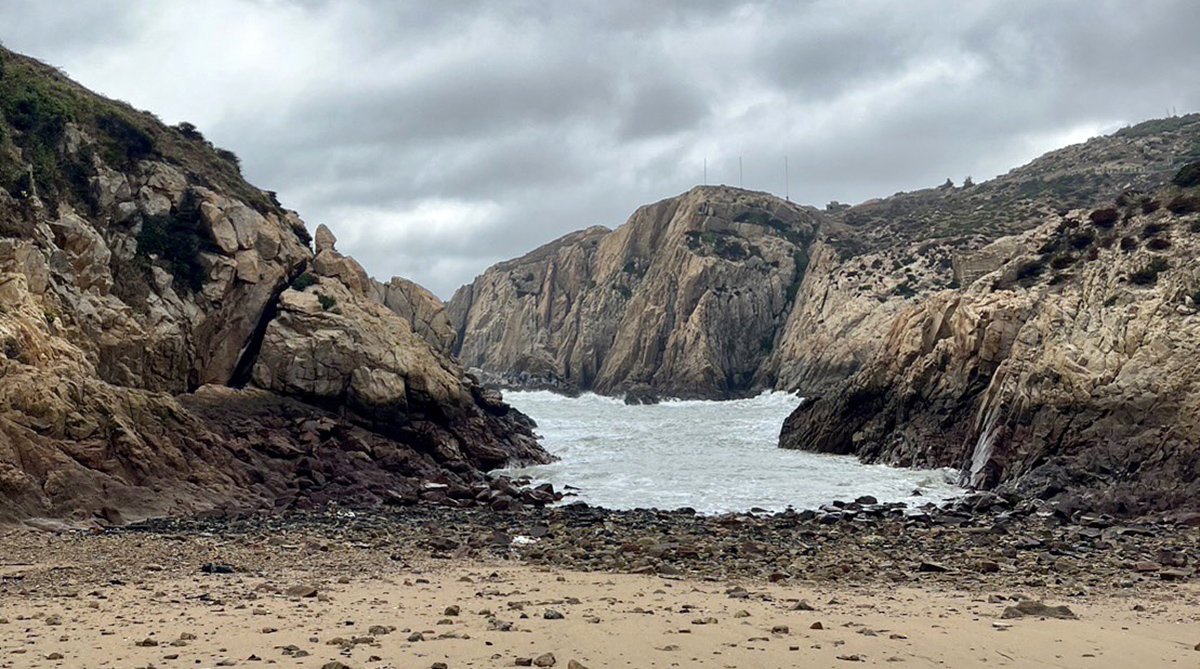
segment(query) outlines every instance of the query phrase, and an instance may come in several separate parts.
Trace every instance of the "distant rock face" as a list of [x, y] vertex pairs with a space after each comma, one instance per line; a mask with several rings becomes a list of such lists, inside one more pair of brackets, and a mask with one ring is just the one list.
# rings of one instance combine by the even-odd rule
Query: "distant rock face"
[[[437, 301], [417, 285], [397, 278], [384, 285], [371, 279], [357, 262], [336, 252], [334, 235], [322, 225], [316, 233], [317, 254], [309, 250], [302, 220], [241, 179], [232, 163], [200, 138], [81, 89], [46, 66], [0, 49], [7, 77], [0, 81], [0, 103], [10, 95], [38, 97], [49, 81], [79, 110], [58, 136], [27, 134], [9, 124], [0, 129], [0, 360], [0, 523], [46, 515], [84, 521], [122, 516], [126, 519], [220, 507], [312, 506], [331, 501], [354, 504], [416, 498], [422, 479], [467, 483], [508, 462], [546, 462], [526, 418], [477, 386], [450, 355], [454, 333]], [[60, 162], [27, 170], [26, 155], [49, 150]]]
[[734, 396], [760, 390], [759, 369], [786, 314], [807, 266], [807, 247], [815, 229], [817, 214], [766, 194], [723, 187], [699, 187], [681, 196], [641, 208], [619, 229], [590, 228], [563, 238], [518, 259], [497, 265], [455, 294], [447, 309], [460, 335], [460, 355], [464, 364], [536, 382], [551, 380], [575, 387], [613, 394], [647, 386], [667, 396], [712, 398]]
[[[873, 357], [897, 316], [925, 297], [966, 283], [995, 269], [1011, 252], [997, 241], [1027, 231], [1060, 210], [1099, 206], [1121, 190], [1154, 188], [1169, 180], [1185, 155], [1199, 155], [1200, 114], [1148, 122], [1055, 151], [985, 183], [924, 189], [847, 206], [833, 204], [824, 211], [800, 208], [767, 195], [723, 187], [703, 188], [641, 209], [615, 232], [599, 227], [576, 232], [515, 260], [500, 263], [457, 292], [447, 307], [466, 363], [495, 385], [620, 394], [645, 387], [662, 396], [728, 397], [770, 388], [816, 395], [835, 388]], [[696, 255], [723, 260], [706, 269], [679, 250], [705, 238], [680, 237], [706, 231], [732, 234], [763, 248], [769, 272], [740, 271], [753, 265], [713, 235]], [[778, 234], [791, 246], [761, 245], [747, 240]], [[757, 219], [769, 224], [772, 218], [788, 224], [775, 230], [766, 225], [750, 231]], [[711, 203], [716, 215], [700, 212]]]
[[1119, 208], [1056, 215], [1037, 229], [984, 251], [988, 256], [1005, 247], [1010, 253], [994, 270], [961, 289], [943, 291], [896, 314], [878, 350], [851, 379], [803, 405], [787, 421], [780, 437], [783, 447], [858, 455], [867, 460], [914, 466], [960, 467], [964, 483], [1045, 498], [1060, 496], [1073, 507], [1129, 514], [1195, 504], [1200, 487], [1200, 368], [1200, 270], [1193, 261], [1200, 249], [1200, 195], [1170, 189], [1151, 196], [1127, 197]]

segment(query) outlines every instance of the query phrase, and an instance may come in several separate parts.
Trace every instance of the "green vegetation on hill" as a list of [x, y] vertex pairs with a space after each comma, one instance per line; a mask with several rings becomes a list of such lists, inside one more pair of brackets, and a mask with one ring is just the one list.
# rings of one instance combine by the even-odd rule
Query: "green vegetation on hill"
[[942, 187], [908, 192], [829, 212], [846, 227], [829, 237], [844, 258], [905, 242], [936, 239], [955, 244], [987, 241], [1026, 230], [1058, 211], [1100, 206], [1121, 190], [1149, 191], [1172, 180], [1200, 181], [1200, 167], [1190, 170], [1185, 166], [1200, 159], [1200, 113], [1186, 116], [1152, 120], [1083, 143], [1056, 150], [992, 180], [966, 188]]
[[[226, 191], [263, 212], [280, 210], [270, 196], [243, 181], [236, 155], [214, 147], [189, 123], [169, 129], [150, 113], [137, 110], [125, 103], [106, 99], [83, 88], [52, 67], [35, 60], [0, 48], [0, 187], [17, 196], [34, 191], [43, 199], [92, 206], [90, 183], [94, 156], [118, 171], [128, 169], [141, 159], [155, 158], [176, 165], [203, 184]], [[84, 147], [72, 153], [64, 150], [72, 123], [95, 141], [95, 147]]]

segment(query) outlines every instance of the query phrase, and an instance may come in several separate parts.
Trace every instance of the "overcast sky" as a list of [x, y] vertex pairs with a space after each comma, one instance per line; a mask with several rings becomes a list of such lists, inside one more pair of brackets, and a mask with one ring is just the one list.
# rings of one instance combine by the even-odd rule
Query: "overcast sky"
[[190, 120], [214, 142], [240, 155], [247, 178], [299, 211], [311, 229], [324, 222], [334, 230], [341, 250], [355, 256], [378, 278], [407, 275], [444, 297], [496, 261], [519, 255], [568, 231], [592, 225], [618, 226], [639, 205], [675, 195], [701, 182], [706, 158], [709, 183], [740, 184], [738, 161], [742, 157], [745, 187], [785, 194], [784, 156], [789, 158], [791, 199], [807, 203], [851, 202], [973, 176], [977, 181], [1006, 171], [1050, 149], [1149, 118], [1200, 110], [1200, 3], [1195, 0], [1080, 1], [732, 2], [577, 1], [359, 0], [3, 0], [0, 4], [0, 42], [58, 66], [88, 87], [156, 113], [168, 123]]

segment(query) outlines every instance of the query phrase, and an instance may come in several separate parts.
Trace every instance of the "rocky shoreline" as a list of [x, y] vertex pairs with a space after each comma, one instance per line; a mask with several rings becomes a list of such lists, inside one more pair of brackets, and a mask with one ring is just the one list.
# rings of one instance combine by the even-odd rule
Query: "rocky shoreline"
[[[500, 511], [479, 504], [462, 508], [426, 503], [401, 510], [298, 512], [271, 515], [243, 514], [152, 520], [106, 531], [115, 537], [185, 538], [218, 535], [232, 542], [276, 542], [281, 536], [367, 548], [376, 557], [403, 561], [425, 558], [453, 560], [495, 558], [582, 571], [622, 572], [692, 578], [855, 583], [936, 584], [955, 587], [1032, 588], [1065, 594], [1151, 588], [1160, 584], [1192, 580], [1200, 555], [1200, 513], [1128, 521], [1098, 515], [1067, 514], [1045, 504], [1011, 502], [990, 493], [973, 493], [941, 506], [906, 507], [903, 503], [877, 504], [870, 498], [827, 505], [818, 510], [700, 515], [689, 509], [616, 511], [576, 502], [552, 507], [515, 501]], [[544, 486], [523, 492], [526, 500], [552, 500], [556, 493]], [[447, 492], [462, 499], [466, 492], [434, 488], [429, 499]]]

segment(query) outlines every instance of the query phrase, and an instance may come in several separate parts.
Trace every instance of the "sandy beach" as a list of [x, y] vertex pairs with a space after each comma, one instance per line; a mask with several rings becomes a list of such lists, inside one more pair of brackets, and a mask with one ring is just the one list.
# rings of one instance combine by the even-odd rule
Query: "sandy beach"
[[[0, 564], [0, 668], [33, 668], [282, 666], [308, 669], [543, 666], [572, 667], [817, 667], [883, 663], [915, 667], [1128, 667], [1195, 666], [1200, 660], [1200, 590], [1188, 582], [1066, 598], [1037, 590], [990, 592], [937, 584], [921, 587], [664, 576], [571, 571], [501, 559], [437, 560], [417, 551], [390, 553], [355, 544], [322, 541], [250, 543], [220, 537], [58, 536], [21, 530], [5, 535]], [[1035, 615], [1011, 618], [1004, 613], [1021, 599], [1040, 601], [1067, 606], [1074, 620]], [[231, 559], [231, 564], [210, 561], [217, 555]]]

